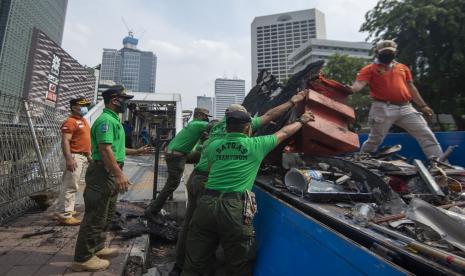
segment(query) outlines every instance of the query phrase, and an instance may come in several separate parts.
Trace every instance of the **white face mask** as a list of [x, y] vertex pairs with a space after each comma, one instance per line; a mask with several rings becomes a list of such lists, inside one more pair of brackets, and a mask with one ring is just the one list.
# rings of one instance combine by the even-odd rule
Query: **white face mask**
[[82, 106], [81, 105], [80, 110], [79, 112], [81, 116], [83, 116], [87, 114], [88, 112], [88, 108], [86, 106]]

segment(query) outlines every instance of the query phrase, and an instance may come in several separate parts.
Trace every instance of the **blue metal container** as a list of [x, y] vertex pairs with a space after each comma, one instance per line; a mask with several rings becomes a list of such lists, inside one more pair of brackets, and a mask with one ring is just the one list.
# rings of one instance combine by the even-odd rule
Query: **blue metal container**
[[[465, 131], [458, 131], [454, 132], [435, 132], [435, 135], [441, 145], [442, 149], [446, 150], [448, 146], [454, 145], [458, 145], [459, 147], [455, 149], [448, 159], [451, 164], [460, 166], [465, 167]], [[410, 159], [411, 160], [416, 159], [420, 159], [424, 161], [426, 159], [420, 147], [416, 141], [413, 137], [406, 133], [389, 133], [385, 138], [381, 146], [385, 145], [389, 145], [402, 144], [402, 150], [398, 153]], [[366, 134], [359, 135], [361, 144], [367, 139], [368, 135]]]
[[297, 209], [274, 197], [262, 189], [256, 186], [255, 191], [259, 210], [254, 220], [257, 237], [258, 248], [254, 276], [308, 275], [408, 275], [405, 270], [383, 259], [338, 233], [334, 231]]

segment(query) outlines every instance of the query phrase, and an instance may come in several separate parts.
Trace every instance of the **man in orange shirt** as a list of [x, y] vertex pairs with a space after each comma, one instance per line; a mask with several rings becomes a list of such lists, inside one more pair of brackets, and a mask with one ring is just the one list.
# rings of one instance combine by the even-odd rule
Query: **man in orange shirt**
[[390, 128], [394, 124], [404, 129], [417, 140], [427, 158], [440, 157], [443, 153], [438, 141], [422, 116], [410, 103], [412, 101], [416, 104], [417, 108], [427, 116], [431, 117], [434, 111], [426, 104], [413, 82], [412, 74], [407, 66], [394, 60], [397, 52], [397, 46], [395, 42], [391, 40], [384, 40], [379, 42], [376, 46], [375, 52], [377, 56], [374, 62], [362, 68], [358, 74], [351, 88], [354, 93], [359, 91], [368, 84], [373, 102], [369, 113], [370, 133], [368, 138], [362, 146], [361, 152], [375, 152], [384, 139]]
[[58, 202], [55, 216], [63, 225], [72, 226], [80, 224], [80, 219], [73, 217], [75, 204], [75, 196], [78, 189], [81, 175], [84, 165], [91, 160], [90, 154], [91, 150], [90, 133], [90, 128], [88, 123], [83, 116], [87, 113], [90, 102], [83, 98], [75, 98], [70, 101], [71, 114], [69, 118], [63, 122], [61, 127], [62, 137], [62, 150], [66, 163], [66, 168], [63, 175], [62, 184], [62, 190]]

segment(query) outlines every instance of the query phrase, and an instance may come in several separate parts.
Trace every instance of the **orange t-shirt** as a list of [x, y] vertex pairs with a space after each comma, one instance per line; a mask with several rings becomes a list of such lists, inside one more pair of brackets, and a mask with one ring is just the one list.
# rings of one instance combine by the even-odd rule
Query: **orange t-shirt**
[[85, 118], [77, 116], [71, 115], [68, 119], [64, 121], [61, 127], [62, 133], [69, 133], [73, 135], [70, 142], [71, 152], [74, 153], [91, 153], [91, 146], [90, 127], [88, 123]]
[[403, 64], [395, 62], [391, 68], [383, 64], [378, 64], [374, 63], [367, 65], [361, 69], [357, 75], [356, 80], [361, 81], [366, 81], [370, 88], [370, 94], [373, 99], [377, 100], [394, 102], [404, 102], [411, 101], [412, 97], [408, 87], [408, 82], [412, 81], [412, 75], [408, 67]]

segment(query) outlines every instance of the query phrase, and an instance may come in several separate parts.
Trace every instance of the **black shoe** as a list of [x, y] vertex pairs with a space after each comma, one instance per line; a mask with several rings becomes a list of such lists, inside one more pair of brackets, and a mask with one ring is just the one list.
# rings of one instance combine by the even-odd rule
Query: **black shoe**
[[175, 264], [173, 267], [174, 268], [170, 271], [169, 276], [180, 276], [182, 272], [182, 269], [180, 268]]

